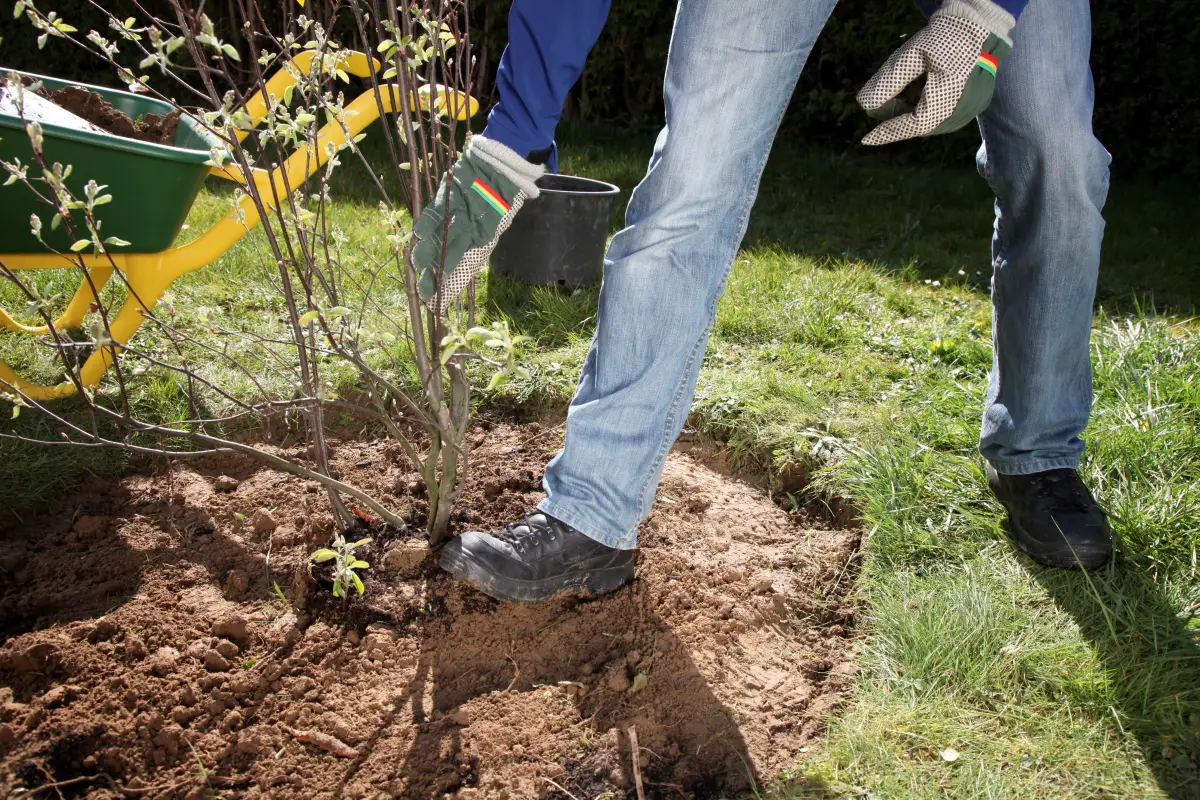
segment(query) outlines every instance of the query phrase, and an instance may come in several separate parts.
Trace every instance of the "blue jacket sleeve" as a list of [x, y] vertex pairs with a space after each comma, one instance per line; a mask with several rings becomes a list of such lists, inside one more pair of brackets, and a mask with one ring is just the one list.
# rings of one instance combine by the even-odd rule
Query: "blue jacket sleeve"
[[1019, 19], [1021, 13], [1030, 0], [992, 0], [999, 6], [1010, 13], [1014, 19]]
[[[611, 0], [513, 0], [508, 19], [509, 42], [500, 60], [497, 75], [498, 103], [490, 112], [484, 135], [509, 147], [522, 156], [553, 147], [554, 134], [568, 92], [579, 78], [589, 53], [601, 33], [609, 11]], [[553, 154], [548, 166], [555, 170]]]

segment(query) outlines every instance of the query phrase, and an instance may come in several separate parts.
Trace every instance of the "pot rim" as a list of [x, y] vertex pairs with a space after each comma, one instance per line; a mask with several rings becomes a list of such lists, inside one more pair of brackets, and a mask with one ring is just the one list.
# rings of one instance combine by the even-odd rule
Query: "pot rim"
[[547, 173], [541, 177], [559, 177], [587, 183], [599, 187], [605, 187], [592, 190], [577, 190], [552, 188], [539, 186], [539, 191], [544, 194], [567, 195], [572, 195], [592, 197], [606, 197], [620, 194], [619, 187], [608, 182], [586, 177], [556, 173]]

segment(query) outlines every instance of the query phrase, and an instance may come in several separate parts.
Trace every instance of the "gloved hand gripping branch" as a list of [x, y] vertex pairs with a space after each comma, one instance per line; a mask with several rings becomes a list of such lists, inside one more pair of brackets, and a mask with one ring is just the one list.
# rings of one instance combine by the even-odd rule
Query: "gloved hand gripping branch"
[[[1016, 21], [1009, 12], [990, 0], [946, 0], [923, 29], [898, 49], [857, 95], [858, 102], [871, 116], [884, 121], [863, 139], [863, 144], [874, 145], [951, 132], [962, 128], [984, 111], [991, 101], [999, 64], [1012, 50], [1011, 34]], [[902, 90], [924, 73], [928, 77], [919, 102], [915, 108], [898, 96]]]
[[[544, 165], [531, 163], [503, 144], [475, 134], [466, 150], [441, 182], [434, 199], [423, 209], [413, 229], [418, 242], [413, 251], [413, 262], [419, 277], [419, 293], [425, 303], [438, 315], [450, 306], [483, 267], [497, 242], [525, 201], [539, 196], [536, 180], [544, 173]], [[449, 220], [446, 225], [447, 195]]]

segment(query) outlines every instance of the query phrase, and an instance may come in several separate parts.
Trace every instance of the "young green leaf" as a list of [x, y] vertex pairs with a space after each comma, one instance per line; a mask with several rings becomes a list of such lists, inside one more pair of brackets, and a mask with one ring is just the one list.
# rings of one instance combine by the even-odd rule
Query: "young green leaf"
[[322, 563], [328, 561], [337, 557], [337, 552], [333, 550], [324, 548], [316, 551], [310, 556], [310, 560], [316, 563]]
[[364, 585], [360, 577], [351, 571], [350, 576], [354, 585], [360, 595], [363, 595], [365, 591]]
[[350, 315], [352, 313], [350, 308], [343, 306], [336, 306], [328, 310], [327, 315], [330, 319], [336, 319]]
[[310, 310], [299, 317], [298, 321], [300, 325], [308, 325], [319, 317], [320, 312], [316, 310]]
[[74, 252], [80, 252], [92, 244], [91, 239], [79, 239], [69, 248]]
[[457, 340], [455, 340], [443, 345], [440, 360], [441, 366], [445, 367], [455, 354], [457, 352], [459, 344]]

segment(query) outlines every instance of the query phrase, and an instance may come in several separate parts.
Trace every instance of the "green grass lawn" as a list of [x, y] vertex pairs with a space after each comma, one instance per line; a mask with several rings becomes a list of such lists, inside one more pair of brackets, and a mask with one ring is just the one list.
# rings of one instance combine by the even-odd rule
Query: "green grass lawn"
[[[975, 443], [991, 351], [987, 280], [992, 201], [967, 149], [961, 167], [896, 167], [855, 156], [800, 153], [781, 145], [770, 166], [709, 345], [690, 425], [719, 438], [750, 468], [820, 470], [804, 501], [848, 495], [861, 512], [867, 554], [858, 587], [865, 612], [862, 672], [851, 704], [831, 723], [828, 744], [804, 771], [848, 798], [1200, 798], [1196, 765], [1200, 747], [1200, 585], [1196, 571], [1200, 522], [1200, 328], [1193, 316], [1200, 289], [1200, 210], [1185, 186], [1165, 187], [1114, 177], [1093, 347], [1096, 400], [1084, 473], [1109, 509], [1121, 550], [1116, 563], [1094, 574], [1046, 571], [1013, 554], [1004, 537], [998, 505], [989, 499]], [[507, 318], [538, 342], [526, 358], [532, 376], [484, 400], [493, 406], [537, 411], [561, 408], [568, 400], [594, 324], [596, 292], [536, 290], [498, 279], [485, 283], [481, 296], [485, 316]], [[205, 270], [177, 283], [175, 304], [185, 316], [202, 306], [229, 325], [269, 326], [279, 308], [245, 244]], [[83, 470], [119, 470], [114, 456], [90, 451], [68, 454], [0, 443], [0, 506], [45, 501]], [[563, 170], [634, 186], [647, 161], [652, 139], [576, 129], [565, 136]], [[351, 173], [334, 211], [363, 246], [371, 246], [371, 199], [357, 193]], [[185, 413], [171, 382], [150, 372], [138, 379], [139, 404], [164, 418]], [[222, 211], [222, 196], [205, 193], [191, 220], [194, 230]], [[3, 336], [0, 355], [20, 360], [19, 347]], [[26, 413], [15, 424], [30, 431], [41, 423]]]

